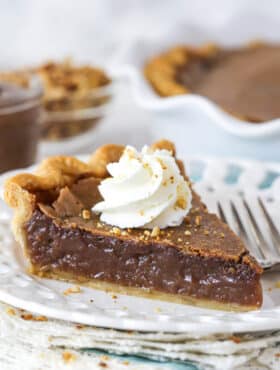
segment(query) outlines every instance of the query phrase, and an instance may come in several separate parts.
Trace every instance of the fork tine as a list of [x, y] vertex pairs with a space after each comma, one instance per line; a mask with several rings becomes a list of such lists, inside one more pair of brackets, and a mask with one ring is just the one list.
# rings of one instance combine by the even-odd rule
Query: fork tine
[[266, 241], [262, 234], [262, 233], [258, 225], [251, 209], [248, 203], [245, 199], [243, 199], [243, 203], [249, 217], [251, 229], [256, 245], [257, 243], [258, 248], [265, 259], [267, 259], [271, 260], [271, 251], [269, 245]]
[[275, 251], [278, 256], [280, 255], [280, 235], [278, 230], [276, 227], [274, 222], [268, 212], [261, 198], [258, 198], [258, 201], [261, 209], [268, 225], [271, 233], [271, 235], [273, 242], [273, 246]]
[[247, 247], [252, 254], [254, 256], [259, 260], [263, 260], [264, 256], [261, 250], [257, 247], [255, 243], [252, 243], [252, 242], [239, 214], [235, 205], [232, 200], [231, 202], [230, 200], [231, 208], [232, 212], [235, 220], [238, 226], [240, 231], [240, 235], [239, 236], [244, 240]]
[[226, 219], [225, 215], [220, 202], [218, 201], [217, 200], [217, 205], [218, 213], [220, 218], [224, 223], [228, 223]]
[[226, 202], [217, 201], [217, 206], [218, 214], [221, 220], [225, 223], [238, 235], [240, 235], [240, 231], [239, 226], [234, 217], [232, 217], [232, 211], [229, 206], [229, 202], [225, 203]]

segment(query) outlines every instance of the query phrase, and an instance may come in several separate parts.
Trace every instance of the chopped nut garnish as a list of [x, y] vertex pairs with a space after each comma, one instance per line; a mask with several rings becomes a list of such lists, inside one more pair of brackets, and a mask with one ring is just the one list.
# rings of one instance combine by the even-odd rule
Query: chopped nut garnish
[[275, 285], [277, 287], [275, 288], [280, 288], [280, 281], [277, 281]]
[[188, 224], [189, 225], [191, 221], [191, 220], [190, 216], [186, 216], [185, 219], [186, 224]]
[[34, 320], [37, 321], [45, 322], [49, 320], [48, 319], [46, 316], [37, 316], [37, 318], [36, 316]]
[[178, 242], [182, 242], [182, 238], [178, 238], [177, 240]]
[[195, 213], [199, 212], [199, 208], [197, 206], [196, 208], [192, 208], [190, 212], [191, 214], [195, 214]]
[[111, 299], [117, 299], [118, 297], [118, 296], [113, 294], [111, 297], [113, 298]]
[[91, 214], [89, 210], [84, 209], [82, 212], [82, 218], [86, 220], [90, 219], [91, 218]]
[[115, 227], [114, 228], [113, 226], [112, 231], [115, 235], [121, 235], [121, 230], [119, 228]]
[[21, 317], [22, 319], [27, 321], [34, 320], [34, 316], [31, 314], [22, 314]]
[[149, 236], [150, 236], [151, 233], [149, 232], [151, 231], [145, 230], [144, 231], [144, 235]]
[[23, 320], [29, 321], [33, 320], [31, 321], [48, 321], [48, 318], [44, 316], [35, 316], [29, 313], [25, 313], [20, 315]]
[[187, 230], [184, 232], [185, 235], [190, 236], [191, 235], [191, 231]]
[[85, 325], [79, 324], [77, 324], [76, 327], [76, 329], [80, 330], [85, 328]]
[[102, 360], [101, 362], [99, 362], [98, 366], [102, 367], [103, 368], [107, 368], [108, 367], [107, 363], [103, 362]]
[[157, 226], [155, 226], [152, 231], [151, 234], [152, 237], [158, 237], [160, 234], [160, 228]]
[[122, 231], [121, 234], [123, 236], [127, 236], [128, 235], [127, 231]]
[[237, 336], [234, 335], [229, 338], [235, 343], [239, 344], [241, 342], [241, 338]]
[[201, 216], [196, 216], [195, 219], [195, 224], [198, 226], [202, 225], [201, 224], [201, 218], [202, 220]]
[[178, 199], [177, 200], [175, 206], [176, 207], [183, 209], [187, 208], [186, 207], [186, 200], [184, 198], [180, 198]]
[[73, 286], [67, 289], [62, 293], [65, 295], [73, 294], [77, 293], [81, 293], [82, 291], [80, 287], [76, 285], [77, 286]]
[[225, 236], [225, 235], [222, 231], [222, 233], [220, 233], [220, 235], [223, 239]]
[[62, 356], [64, 361], [66, 362], [64, 363], [69, 363], [75, 361], [77, 358], [78, 357], [74, 354], [68, 351], [64, 351], [66, 352], [63, 352]]
[[102, 224], [98, 222], [97, 225], [98, 228], [101, 228], [102, 226]]
[[208, 230], [204, 230], [204, 234], [207, 235], [209, 235], [209, 231]]
[[11, 316], [15, 316], [16, 315], [16, 311], [11, 307], [8, 307], [6, 310], [7, 314], [9, 314]]

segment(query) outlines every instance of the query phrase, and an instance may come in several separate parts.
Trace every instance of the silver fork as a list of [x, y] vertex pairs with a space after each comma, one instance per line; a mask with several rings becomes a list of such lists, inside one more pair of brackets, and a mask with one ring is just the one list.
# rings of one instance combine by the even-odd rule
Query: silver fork
[[[255, 205], [253, 207], [245, 198], [240, 198], [238, 199], [231, 199], [227, 204], [221, 200], [217, 201], [217, 208], [218, 214], [222, 221], [228, 224], [239, 236], [244, 242], [247, 248], [250, 252], [257, 260], [262, 267], [266, 270], [280, 271], [280, 234], [277, 228], [262, 199], [258, 198], [254, 200]], [[259, 213], [259, 222], [254, 214]]]

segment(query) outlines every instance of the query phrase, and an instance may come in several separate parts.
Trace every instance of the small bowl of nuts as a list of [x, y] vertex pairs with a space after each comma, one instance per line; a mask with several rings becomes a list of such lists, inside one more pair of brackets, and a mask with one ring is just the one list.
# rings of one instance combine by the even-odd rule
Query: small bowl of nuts
[[42, 122], [40, 155], [48, 155], [60, 153], [68, 153], [78, 151], [84, 146], [89, 145], [93, 139], [93, 133], [96, 127], [107, 112], [113, 97], [113, 83], [103, 70], [89, 65], [74, 65], [72, 61], [68, 59], [62, 62], [49, 62], [44, 64], [33, 70], [41, 79], [44, 89], [43, 102], [44, 112]]

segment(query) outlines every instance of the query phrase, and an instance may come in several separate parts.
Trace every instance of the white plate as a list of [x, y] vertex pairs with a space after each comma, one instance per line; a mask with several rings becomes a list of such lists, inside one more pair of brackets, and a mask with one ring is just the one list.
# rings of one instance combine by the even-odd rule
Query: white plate
[[[266, 274], [262, 280], [264, 295], [264, 304], [260, 310], [246, 313], [235, 313], [203, 309], [190, 306], [174, 304], [123, 295], [118, 294], [116, 299], [109, 293], [82, 287], [82, 292], [68, 295], [62, 294], [71, 284], [29, 276], [24, 269], [24, 264], [18, 247], [12, 237], [8, 225], [12, 214], [2, 202], [0, 208], [0, 300], [9, 304], [43, 315], [55, 318], [93, 325], [118, 329], [146, 331], [191, 332], [198, 334], [203, 334], [219, 332], [249, 332], [273, 329], [280, 329], [280, 289], [275, 287], [276, 280], [280, 280], [280, 273]], [[213, 196], [225, 197], [234, 196], [241, 191], [249, 196], [258, 194], [269, 201], [272, 214], [278, 221], [280, 217], [280, 165], [271, 163], [266, 165], [257, 162], [243, 161], [225, 161], [210, 159], [193, 158], [187, 161], [188, 170], [192, 177], [197, 180], [196, 187], [210, 208], [214, 207]], [[7, 174], [0, 177], [0, 189], [7, 175]]]

